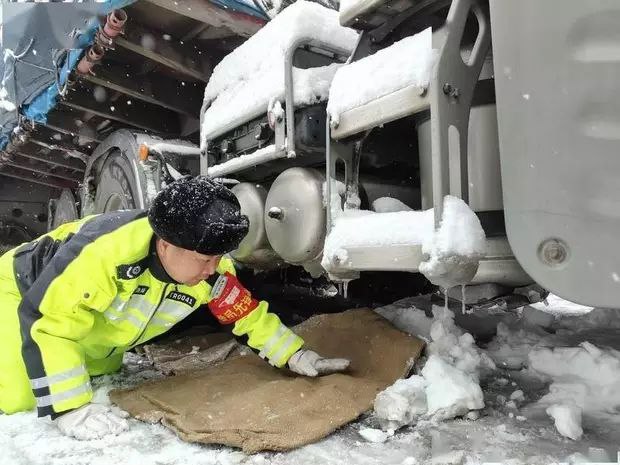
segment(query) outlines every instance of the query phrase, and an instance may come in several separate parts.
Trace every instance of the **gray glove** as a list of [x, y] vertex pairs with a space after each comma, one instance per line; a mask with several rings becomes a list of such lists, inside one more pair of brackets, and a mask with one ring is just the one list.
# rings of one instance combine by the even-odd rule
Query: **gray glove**
[[116, 435], [128, 429], [130, 424], [124, 419], [129, 414], [115, 407], [109, 407], [104, 405], [88, 403], [77, 409], [64, 414], [53, 421], [60, 431], [67, 436], [73, 437], [79, 440], [84, 440], [99, 439], [110, 434]]
[[341, 358], [336, 358], [332, 359], [324, 358], [312, 350], [304, 350], [302, 349], [293, 354], [288, 361], [288, 365], [290, 370], [298, 374], [311, 377], [339, 372], [346, 370], [350, 364], [350, 360]]

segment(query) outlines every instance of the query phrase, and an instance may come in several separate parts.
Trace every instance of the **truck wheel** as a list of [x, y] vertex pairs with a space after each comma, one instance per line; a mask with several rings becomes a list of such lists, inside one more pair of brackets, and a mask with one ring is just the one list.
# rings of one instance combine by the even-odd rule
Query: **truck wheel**
[[135, 177], [132, 167], [125, 157], [118, 150], [112, 152], [108, 157], [104, 163], [98, 179], [94, 207], [95, 213], [101, 213], [127, 209], [133, 209], [138, 208], [139, 202], [139, 195]]
[[52, 230], [63, 224], [76, 220], [78, 217], [78, 211], [76, 205], [76, 200], [72, 192], [68, 189], [63, 189], [59, 198], [50, 201], [50, 220], [48, 230]]

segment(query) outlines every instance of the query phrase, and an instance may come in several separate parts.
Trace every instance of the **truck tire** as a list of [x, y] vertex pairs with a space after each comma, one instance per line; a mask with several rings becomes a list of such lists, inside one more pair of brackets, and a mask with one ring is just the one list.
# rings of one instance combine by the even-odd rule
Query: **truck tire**
[[99, 174], [94, 205], [95, 213], [101, 213], [119, 210], [139, 208], [139, 191], [134, 172], [128, 160], [117, 149], [107, 157]]
[[61, 225], [78, 219], [78, 211], [75, 197], [70, 189], [63, 189], [58, 199], [50, 200], [50, 213], [48, 230], [53, 230]]

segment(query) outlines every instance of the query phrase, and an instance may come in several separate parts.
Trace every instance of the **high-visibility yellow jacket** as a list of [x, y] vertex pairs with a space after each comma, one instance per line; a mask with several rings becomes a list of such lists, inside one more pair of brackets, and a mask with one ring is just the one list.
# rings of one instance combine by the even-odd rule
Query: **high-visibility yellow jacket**
[[[192, 287], [175, 283], [167, 274], [160, 263], [154, 248], [154, 235], [144, 211], [134, 210], [97, 215], [64, 225], [32, 242], [23, 245], [11, 253], [16, 283], [22, 297], [18, 310], [22, 344], [22, 353], [40, 416], [51, 415], [78, 407], [90, 401], [93, 396], [88, 376], [112, 372], [119, 368], [125, 351], [163, 333], [209, 300], [211, 287], [206, 281]], [[277, 316], [268, 312], [268, 303], [262, 301], [256, 309], [233, 324], [232, 334], [245, 338], [246, 343], [274, 366], [281, 367], [303, 344], [303, 340], [283, 325]], [[218, 268], [219, 273], [235, 271], [231, 260], [224, 256]]]

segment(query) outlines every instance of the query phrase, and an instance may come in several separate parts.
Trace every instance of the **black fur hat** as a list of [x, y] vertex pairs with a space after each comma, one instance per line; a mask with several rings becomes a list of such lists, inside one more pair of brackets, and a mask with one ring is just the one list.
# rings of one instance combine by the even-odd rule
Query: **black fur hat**
[[233, 192], [223, 185], [205, 176], [190, 177], [188, 176], [171, 183], [156, 195], [149, 209], [148, 218], [151, 226], [157, 236], [179, 247], [207, 255], [221, 255], [235, 250], [248, 232], [249, 222], [247, 216], [241, 214], [239, 202]]

